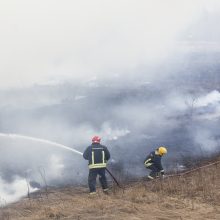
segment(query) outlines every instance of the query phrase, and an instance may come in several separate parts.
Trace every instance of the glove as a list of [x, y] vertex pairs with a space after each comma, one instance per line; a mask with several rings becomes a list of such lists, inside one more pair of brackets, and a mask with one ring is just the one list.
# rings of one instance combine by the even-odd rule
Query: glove
[[164, 174], [164, 170], [161, 170], [160, 172], [163, 177]]

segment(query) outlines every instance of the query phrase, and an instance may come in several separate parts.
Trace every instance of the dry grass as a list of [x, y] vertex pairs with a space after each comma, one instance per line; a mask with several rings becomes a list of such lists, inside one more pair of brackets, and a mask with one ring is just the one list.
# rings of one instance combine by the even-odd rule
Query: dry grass
[[162, 220], [168, 220], [173, 219], [177, 220], [190, 219], [196, 220], [213, 219], [220, 219], [220, 179], [219, 164], [181, 176], [172, 177], [162, 180], [158, 180], [150, 182], [140, 182], [127, 186], [125, 190], [118, 189], [114, 187], [108, 196], [99, 191], [97, 196], [89, 196], [86, 188], [77, 188], [71, 187], [59, 189], [48, 189], [48, 194], [43, 193], [39, 194], [32, 194], [30, 198], [26, 198], [19, 202], [0, 209], [0, 220], [32, 220], [55, 219], [69, 219], [87, 220], [91, 219], [110, 220], [122, 220], [126, 219], [131, 220], [141, 219]]
[[220, 163], [212, 166], [197, 170], [197, 171], [185, 174], [186, 175], [175, 176], [168, 178], [163, 181], [157, 181], [155, 185], [155, 183], [150, 183], [152, 191], [162, 193], [168, 195], [174, 195], [180, 197], [178, 198], [198, 199], [202, 202], [213, 204], [220, 204], [220, 173], [219, 171], [220, 167]]

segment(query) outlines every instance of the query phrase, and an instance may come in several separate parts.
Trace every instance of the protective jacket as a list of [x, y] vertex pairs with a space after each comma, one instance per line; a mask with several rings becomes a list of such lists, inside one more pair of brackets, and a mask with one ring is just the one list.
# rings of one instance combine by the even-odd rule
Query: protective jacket
[[100, 168], [105, 168], [107, 164], [107, 162], [110, 158], [110, 154], [106, 146], [102, 145], [98, 143], [92, 143], [92, 145], [88, 146], [84, 152], [83, 155], [84, 159], [88, 160], [89, 168], [89, 169]]
[[151, 152], [146, 158], [144, 162], [146, 168], [150, 168], [152, 165], [158, 169], [158, 171], [163, 171], [163, 168], [161, 162], [161, 157], [163, 156], [159, 155], [160, 154], [156, 151], [158, 150]]

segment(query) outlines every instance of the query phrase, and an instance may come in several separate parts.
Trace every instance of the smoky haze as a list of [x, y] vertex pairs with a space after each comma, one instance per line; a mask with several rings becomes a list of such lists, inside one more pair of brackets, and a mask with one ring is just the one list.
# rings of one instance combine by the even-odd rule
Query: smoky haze
[[[129, 0], [120, 0], [116, 2], [108, 0], [97, 0], [91, 1], [87, 0], [77, 1], [66, 0], [65, 2], [50, 0], [45, 1], [41, 0], [37, 2], [26, 0], [17, 1], [15, 0], [3, 0], [0, 4], [0, 23], [1, 27], [0, 46], [1, 46], [0, 57], [1, 62], [0, 69], [2, 79], [0, 83], [1, 87], [25, 87], [38, 83], [53, 82], [69, 80], [77, 80], [84, 81], [96, 76], [105, 76], [111, 74], [118, 74], [126, 76], [137, 74], [137, 68], [155, 65], [168, 57], [175, 47], [176, 41], [183, 30], [193, 23], [197, 22], [201, 15], [205, 13], [209, 19], [210, 14], [217, 13], [220, 5], [218, 1], [196, 0], [192, 1], [188, 0], [183, 2], [173, 0], [161, 1], [141, 0], [137, 1]], [[200, 25], [201, 29], [204, 30], [202, 21]], [[219, 32], [216, 27], [215, 31]]]
[[[0, 56], [2, 65], [0, 65], [1, 82], [0, 105], [0, 133], [12, 133], [50, 140], [76, 149], [83, 152], [90, 143], [92, 135], [99, 134], [102, 138], [102, 143], [108, 146], [112, 156], [108, 166], [117, 174], [118, 170], [127, 178], [147, 175], [142, 161], [150, 151], [161, 145], [167, 146], [169, 152], [163, 162], [166, 170], [172, 170], [183, 164], [186, 157], [199, 157], [212, 155], [220, 151], [219, 142], [220, 135], [218, 129], [220, 113], [220, 71], [220, 31], [216, 28], [219, 17], [220, 4], [216, 1], [185, 1], [181, 3], [174, 1], [118, 1], [114, 3], [107, 1], [68, 1], [63, 3], [48, 0], [36, 3], [32, 1], [1, 1], [0, 22], [3, 32], [0, 38], [1, 49]], [[8, 201], [18, 198], [26, 193], [25, 182], [33, 182], [31, 191], [40, 185], [44, 186], [46, 181], [48, 185], [87, 184], [87, 163], [81, 156], [65, 150], [32, 141], [0, 137], [0, 193]]]

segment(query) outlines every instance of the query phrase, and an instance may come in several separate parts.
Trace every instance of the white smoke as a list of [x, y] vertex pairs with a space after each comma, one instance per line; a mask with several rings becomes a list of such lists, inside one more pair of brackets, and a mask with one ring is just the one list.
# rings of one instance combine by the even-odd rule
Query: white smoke
[[[149, 148], [157, 144], [164, 144], [169, 143], [165, 137], [168, 132], [172, 133], [176, 129], [180, 129], [190, 109], [193, 119], [200, 119], [192, 121], [197, 129], [189, 131], [193, 137], [193, 141], [204, 150], [213, 151], [218, 148], [217, 135], [216, 129], [220, 114], [220, 96], [217, 90], [210, 93], [197, 94], [196, 98], [186, 102], [189, 93], [182, 91], [179, 84], [174, 86], [169, 80], [170, 75], [175, 75], [181, 80], [183, 74], [180, 70], [187, 72], [187, 61], [193, 62], [192, 57], [180, 59], [175, 49], [182, 45], [187, 51], [189, 46], [197, 49], [192, 52], [202, 52], [211, 53], [220, 49], [214, 47], [219, 44], [217, 27], [213, 33], [217, 40], [213, 43], [210, 35], [206, 36], [205, 42], [201, 41], [206, 28], [202, 28], [201, 36], [197, 34], [197, 27], [203, 26], [203, 21], [198, 20], [205, 14], [209, 18], [213, 18], [212, 13], [218, 14], [220, 7], [219, 1], [209, 0], [182, 1], [170, 0], [147, 0], [133, 1], [121, 0], [115, 1], [91, 0], [73, 1], [68, 0], [64, 2], [51, 0], [34, 2], [29, 0], [3, 0], [0, 4], [0, 23], [1, 29], [0, 44], [1, 48], [0, 59], [3, 64], [0, 68], [1, 79], [0, 84], [0, 126], [1, 132], [17, 133], [40, 138], [60, 143], [66, 146], [75, 148], [81, 152], [91, 143], [91, 137], [96, 134], [101, 136], [104, 144], [114, 145], [126, 140], [126, 156], [139, 161], [142, 155], [129, 153], [127, 148], [139, 139], [144, 139]], [[28, 172], [29, 178], [41, 183], [43, 174], [48, 184], [64, 183], [85, 178], [87, 174], [87, 162], [77, 155], [68, 153], [56, 148], [51, 148], [46, 144], [14, 140], [9, 143], [6, 139], [1, 139], [1, 153], [0, 168], [2, 172], [0, 182], [0, 196], [9, 201], [14, 201], [26, 193], [26, 183], [23, 173]], [[218, 27], [217, 18], [209, 25]], [[186, 31], [190, 25], [196, 25], [191, 31]], [[173, 134], [167, 137], [173, 140]], [[174, 149], [176, 143], [171, 143]], [[198, 38], [198, 44], [194, 42]], [[194, 74], [193, 70], [188, 72]]]
[[51, 156], [48, 162], [48, 167], [46, 168], [47, 172], [46, 176], [44, 177], [46, 178], [51, 182], [53, 182], [53, 180], [60, 179], [63, 177], [63, 173], [65, 168], [65, 165], [64, 158], [61, 157], [57, 155], [51, 155]]
[[113, 128], [112, 128], [109, 122], [104, 122], [102, 126], [101, 131], [99, 132], [102, 137], [104, 137], [104, 140], [116, 140], [120, 138], [121, 137], [128, 135], [130, 132], [131, 131], [127, 129]]
[[195, 109], [196, 118], [202, 120], [206, 119], [209, 120], [218, 120], [216, 119], [220, 118], [220, 95], [219, 91], [215, 90], [205, 95], [198, 97], [195, 101], [194, 107]]
[[214, 138], [213, 134], [210, 130], [204, 129], [199, 128], [195, 133], [194, 140], [197, 145], [198, 143], [198, 145], [200, 149], [197, 149], [197, 152], [204, 156], [217, 151], [219, 147], [219, 142]]
[[198, 98], [195, 103], [195, 107], [204, 107], [210, 105], [220, 105], [220, 95], [219, 91], [215, 90], [211, 92], [204, 96]]
[[[220, 8], [219, 2], [214, 0], [196, 0], [192, 1], [158, 0], [153, 1], [149, 0], [130, 1], [124, 0], [112, 1], [92, 0], [73, 1], [67, 0], [64, 3], [60, 1], [49, 0], [45, 1], [41, 0], [37, 2], [29, 0], [3, 0], [0, 4], [0, 21], [1, 31], [0, 42], [1, 48], [0, 55], [0, 59], [4, 65], [0, 66], [1, 79], [0, 86], [5, 88], [14, 86], [22, 88], [38, 83], [47, 84], [51, 82], [55, 82], [75, 80], [84, 81], [95, 76], [101, 76], [117, 74], [126, 76], [133, 71], [142, 66], [156, 65], [167, 58], [172, 52], [173, 48], [177, 39], [184, 29], [190, 24], [196, 22], [203, 13], [211, 13], [218, 12]], [[153, 76], [154, 74], [147, 73]]]
[[14, 202], [20, 199], [21, 197], [26, 196], [30, 193], [35, 191], [39, 189], [35, 188], [33, 188], [29, 185], [28, 181], [19, 177], [16, 177], [13, 182], [10, 183], [6, 182], [0, 177], [0, 199], [1, 205], [6, 205], [9, 203]]

